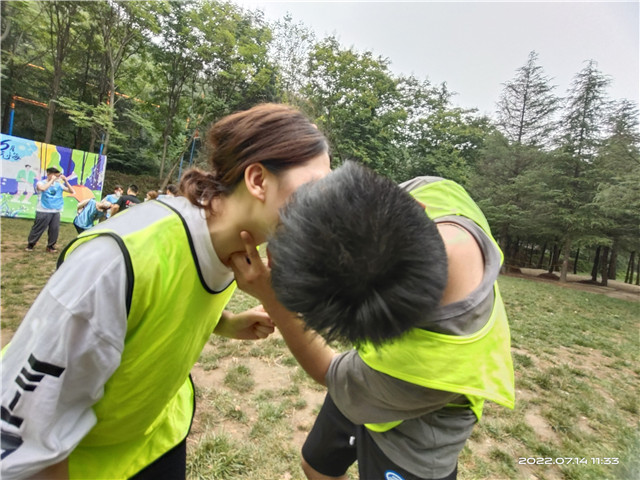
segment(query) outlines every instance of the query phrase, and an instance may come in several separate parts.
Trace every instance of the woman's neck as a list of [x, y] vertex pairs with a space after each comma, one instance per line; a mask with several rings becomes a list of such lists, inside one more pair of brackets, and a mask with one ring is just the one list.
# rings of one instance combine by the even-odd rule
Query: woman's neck
[[249, 207], [235, 193], [230, 196], [218, 197], [213, 199], [211, 207], [207, 208], [206, 214], [208, 229], [215, 252], [224, 265], [229, 266], [230, 256], [236, 252], [244, 252], [244, 246], [239, 233], [244, 230], [249, 231], [255, 235], [254, 228], [252, 228], [252, 215]]

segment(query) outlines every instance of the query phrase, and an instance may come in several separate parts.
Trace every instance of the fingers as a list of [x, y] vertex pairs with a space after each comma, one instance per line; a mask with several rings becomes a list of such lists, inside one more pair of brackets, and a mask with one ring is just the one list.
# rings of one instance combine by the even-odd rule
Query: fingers
[[240, 272], [244, 271], [247, 267], [248, 263], [246, 254], [240, 253], [235, 253], [231, 255], [229, 260], [230, 266], [236, 274], [236, 275]]
[[268, 313], [264, 309], [263, 305], [259, 305], [249, 310], [252, 314], [251, 318], [255, 321], [257, 325], [264, 325], [270, 327], [274, 325]]
[[251, 264], [255, 261], [259, 261], [260, 257], [259, 253], [257, 249], [257, 246], [255, 241], [250, 233], [246, 231], [242, 231], [240, 234], [242, 241], [244, 245], [246, 254], [250, 264]]
[[257, 338], [262, 339], [266, 338], [275, 331], [275, 327], [269, 327], [261, 325], [257, 325], [254, 329], [254, 332]]

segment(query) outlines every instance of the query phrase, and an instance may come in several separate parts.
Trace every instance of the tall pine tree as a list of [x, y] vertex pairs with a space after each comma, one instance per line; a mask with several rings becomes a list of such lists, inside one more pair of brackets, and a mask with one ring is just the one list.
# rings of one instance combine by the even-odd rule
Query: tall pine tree
[[554, 177], [549, 179], [549, 184], [561, 193], [553, 198], [554, 214], [561, 224], [562, 252], [561, 281], [566, 281], [572, 244], [577, 240], [589, 235], [600, 228], [600, 218], [594, 215], [593, 203], [595, 192], [592, 171], [596, 154], [602, 142], [608, 105], [606, 90], [611, 80], [598, 70], [596, 62], [591, 59], [576, 76], [569, 91], [566, 108], [562, 120], [562, 128], [559, 140], [560, 148], [553, 164], [546, 172]]
[[554, 128], [552, 117], [559, 107], [559, 100], [553, 93], [555, 86], [550, 84], [550, 79], [544, 75], [542, 67], [536, 64], [538, 54], [533, 50], [529, 55], [527, 63], [517, 70], [516, 77], [505, 83], [503, 91], [497, 104], [498, 124], [500, 130], [508, 138], [510, 142], [517, 145], [538, 146], [549, 144], [549, 137]]

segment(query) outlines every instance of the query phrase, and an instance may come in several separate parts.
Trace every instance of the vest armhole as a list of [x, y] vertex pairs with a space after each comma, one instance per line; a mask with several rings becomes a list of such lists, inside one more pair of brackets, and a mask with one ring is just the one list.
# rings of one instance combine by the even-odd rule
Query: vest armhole
[[[132, 263], [130, 255], [122, 239], [117, 234], [110, 232], [100, 232], [95, 235], [95, 237], [102, 236], [108, 236], [115, 240], [122, 252], [125, 263], [125, 267], [127, 280], [125, 296], [126, 304], [126, 310], [127, 316], [129, 315], [132, 301], [134, 282], [134, 275]], [[64, 260], [70, 248], [78, 241], [80, 237], [78, 237], [70, 242], [62, 251], [57, 262], [56, 269], [60, 267]]]
[[206, 291], [211, 294], [218, 294], [224, 292], [233, 282], [233, 280], [225, 287], [218, 291], [211, 289], [207, 284], [202, 273], [198, 259], [198, 257], [192, 237], [185, 218], [183, 216], [176, 208], [160, 200], [155, 200], [156, 201], [176, 214], [181, 221], [185, 231], [190, 249], [195, 265], [196, 270], [201, 284]]

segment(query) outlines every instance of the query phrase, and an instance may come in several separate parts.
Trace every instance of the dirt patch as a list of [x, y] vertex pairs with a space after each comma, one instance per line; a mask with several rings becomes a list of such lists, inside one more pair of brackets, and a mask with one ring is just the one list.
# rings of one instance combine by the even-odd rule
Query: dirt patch
[[630, 301], [640, 302], [640, 286], [627, 284], [621, 281], [613, 280], [609, 280], [607, 286], [590, 283], [591, 278], [586, 276], [567, 274], [567, 282], [560, 282], [558, 276], [554, 274], [549, 275], [546, 270], [526, 268], [520, 268], [520, 273], [508, 272], [504, 275], [510, 276], [548, 283], [552, 283], [557, 286], [563, 288], [567, 288], [603, 294], [610, 297]]
[[[217, 368], [206, 370], [201, 363], [196, 363], [191, 372], [196, 387], [203, 392], [203, 397], [198, 399], [196, 414], [189, 439], [190, 444], [197, 444], [203, 435], [210, 432], [224, 432], [239, 441], [246, 441], [253, 426], [258, 422], [259, 412], [259, 403], [253, 399], [263, 393], [278, 395], [269, 401], [278, 402], [284, 396], [278, 393], [297, 386], [300, 392], [294, 395], [298, 407], [287, 409], [285, 419], [292, 433], [291, 441], [293, 448], [300, 449], [315, 420], [315, 413], [324, 400], [325, 390], [318, 390], [307, 387], [293, 377], [298, 368], [284, 365], [277, 359], [241, 356], [242, 357], [229, 357], [219, 360]], [[249, 369], [251, 377], [255, 383], [250, 392], [238, 394], [225, 385], [225, 376], [230, 370], [240, 365]], [[242, 421], [220, 418], [220, 405], [216, 405], [215, 395], [226, 394], [228, 398], [239, 399], [232, 405], [226, 406], [242, 415]], [[213, 346], [207, 345], [203, 353], [216, 350]], [[276, 337], [281, 336], [275, 332]]]
[[541, 414], [538, 408], [531, 408], [525, 412], [524, 419], [527, 425], [531, 427], [539, 440], [546, 443], [556, 443], [558, 439], [554, 431]]

